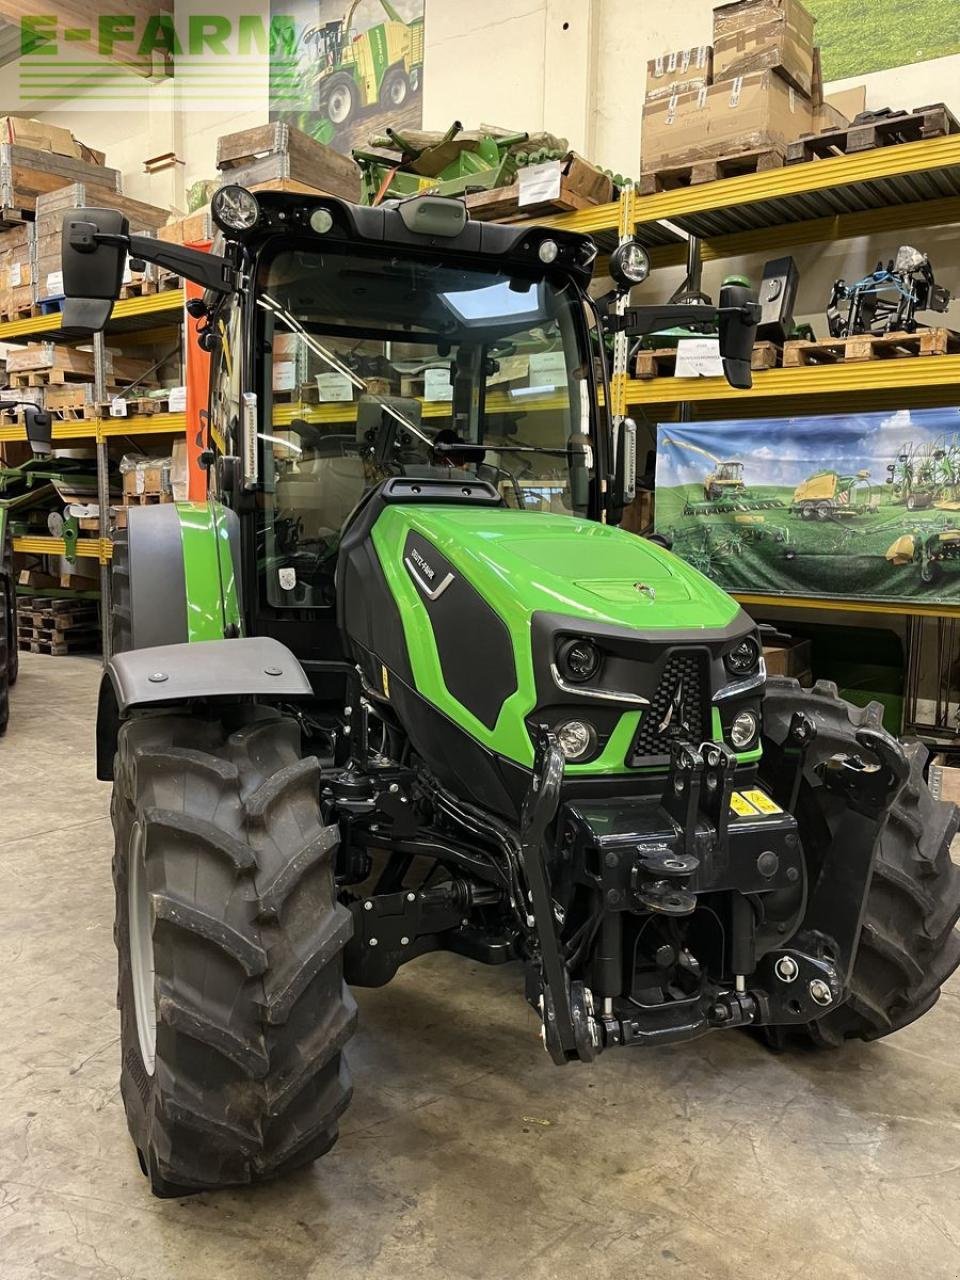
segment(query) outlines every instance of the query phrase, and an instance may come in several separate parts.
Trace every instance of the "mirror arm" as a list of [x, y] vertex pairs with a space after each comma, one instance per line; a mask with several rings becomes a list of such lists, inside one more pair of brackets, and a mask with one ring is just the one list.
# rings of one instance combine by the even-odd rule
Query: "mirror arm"
[[209, 290], [222, 294], [232, 293], [236, 288], [237, 275], [236, 264], [230, 258], [140, 235], [128, 235], [95, 231], [91, 238], [94, 244], [71, 241], [71, 247], [87, 252], [97, 244], [125, 248], [130, 257], [151, 262], [178, 275], [185, 277]]
[[610, 314], [607, 318], [607, 328], [609, 332], [626, 332], [628, 336], [643, 336], [662, 328], [686, 324], [717, 324], [723, 316], [737, 317], [745, 324], [757, 324], [760, 318], [760, 305], [752, 302], [740, 307], [724, 307], [702, 304], [679, 304], [658, 306], [654, 305], [628, 308], [623, 315]]

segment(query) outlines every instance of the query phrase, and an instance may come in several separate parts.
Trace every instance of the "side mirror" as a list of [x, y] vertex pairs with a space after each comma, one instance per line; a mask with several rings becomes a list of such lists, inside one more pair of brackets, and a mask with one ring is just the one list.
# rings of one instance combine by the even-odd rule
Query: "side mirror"
[[741, 278], [732, 278], [724, 282], [719, 292], [719, 347], [728, 384], [737, 389], [750, 389], [752, 385], [751, 360], [759, 319], [759, 307], [747, 282]]
[[70, 212], [64, 216], [62, 232], [62, 265], [65, 300], [63, 311], [62, 327], [66, 330], [91, 333], [102, 330], [109, 318], [122, 284], [124, 261], [129, 230], [128, 220], [117, 210], [89, 208]]

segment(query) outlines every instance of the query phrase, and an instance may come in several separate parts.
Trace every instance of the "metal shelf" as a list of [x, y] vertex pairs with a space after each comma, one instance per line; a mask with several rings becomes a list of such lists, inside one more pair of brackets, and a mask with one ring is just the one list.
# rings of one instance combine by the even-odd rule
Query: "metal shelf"
[[960, 618], [960, 605], [942, 604], [925, 604], [921, 602], [889, 602], [844, 598], [784, 596], [733, 592], [732, 597], [745, 607], [758, 607], [768, 611], [783, 608], [796, 608], [817, 611], [845, 611], [869, 614], [955, 618]]
[[[88, 440], [98, 442], [111, 438], [159, 434], [184, 433], [186, 428], [186, 416], [184, 412], [147, 415], [138, 415], [128, 418], [115, 418], [54, 421], [52, 431], [52, 440], [57, 441]], [[20, 425], [0, 426], [0, 442], [27, 440], [25, 428]]]
[[908, 357], [761, 371], [754, 373], [752, 390], [735, 390], [722, 378], [681, 379], [664, 377], [647, 380], [627, 380], [626, 403], [633, 405], [665, 405], [705, 401], [737, 404], [769, 398], [773, 399], [818, 396], [861, 395], [889, 391], [908, 392], [939, 388], [956, 399], [960, 375], [960, 355]]
[[[185, 294], [181, 288], [122, 300], [115, 303], [106, 331], [109, 336], [131, 332], [153, 325], [156, 315], [168, 313], [182, 314]], [[0, 342], [60, 337], [61, 312], [56, 313], [19, 320], [0, 323]]]
[[[64, 555], [66, 551], [64, 539], [47, 536], [21, 536], [12, 538], [13, 551], [42, 555]], [[96, 559], [103, 563], [110, 559], [112, 552], [112, 544], [106, 539], [78, 538], [75, 547], [75, 556]]]

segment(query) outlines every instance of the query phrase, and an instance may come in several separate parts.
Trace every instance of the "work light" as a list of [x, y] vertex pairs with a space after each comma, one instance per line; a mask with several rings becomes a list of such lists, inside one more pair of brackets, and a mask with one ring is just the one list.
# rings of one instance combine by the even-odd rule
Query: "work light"
[[247, 231], [255, 226], [259, 218], [259, 204], [254, 194], [240, 185], [230, 184], [217, 190], [212, 197], [211, 210], [214, 221], [223, 231]]

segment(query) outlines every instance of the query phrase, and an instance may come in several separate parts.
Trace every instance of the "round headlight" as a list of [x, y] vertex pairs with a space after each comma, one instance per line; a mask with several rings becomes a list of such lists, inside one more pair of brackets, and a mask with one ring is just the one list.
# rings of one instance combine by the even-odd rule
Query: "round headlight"
[[570, 681], [578, 683], [590, 680], [599, 670], [601, 662], [601, 655], [595, 644], [590, 639], [573, 639], [565, 642], [560, 648], [558, 655], [558, 664], [562, 675]]
[[627, 289], [646, 280], [650, 270], [650, 259], [644, 247], [635, 240], [629, 240], [618, 246], [611, 256], [609, 262], [609, 274], [621, 288]]
[[757, 735], [758, 723], [756, 715], [749, 711], [741, 711], [734, 719], [730, 727], [730, 741], [737, 750], [744, 750], [752, 744]]
[[757, 666], [760, 656], [760, 646], [753, 636], [746, 636], [737, 643], [726, 655], [724, 660], [729, 673], [736, 675], [744, 675], [750, 672]]
[[582, 721], [572, 720], [561, 725], [557, 728], [556, 733], [559, 745], [566, 760], [573, 762], [581, 760], [592, 754], [595, 749], [597, 740], [596, 732], [590, 724]]
[[259, 204], [254, 194], [236, 183], [219, 188], [214, 194], [211, 203], [211, 210], [214, 221], [225, 231], [243, 231], [253, 229], [259, 218]]
[[556, 261], [559, 251], [559, 247], [556, 241], [549, 239], [545, 239], [539, 244], [538, 251], [538, 258], [545, 264], [550, 264]]
[[309, 220], [309, 224], [312, 230], [319, 234], [325, 234], [331, 230], [333, 226], [333, 219], [332, 215], [328, 209], [323, 206], [314, 210], [311, 214]]

